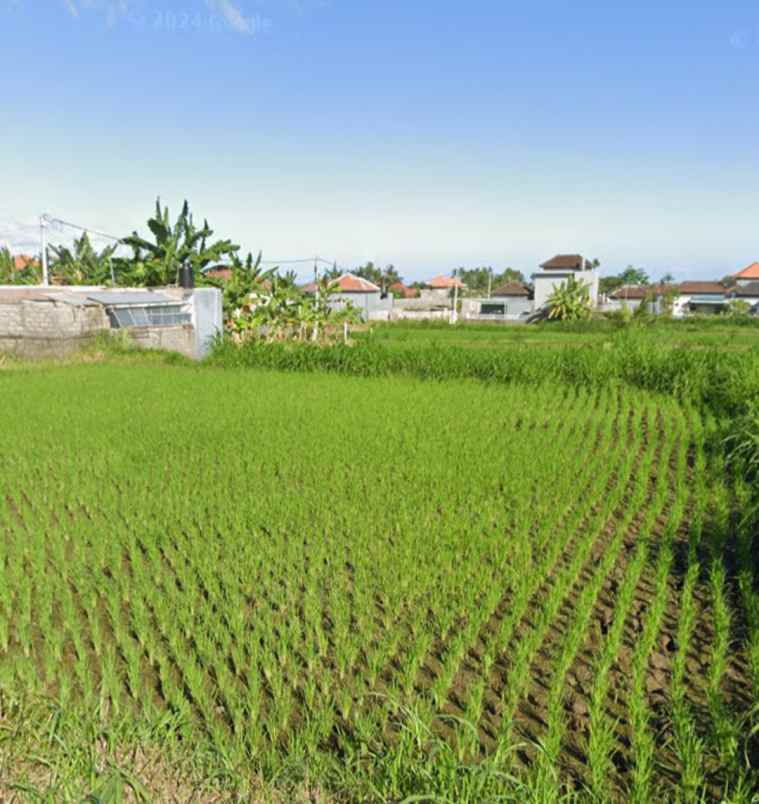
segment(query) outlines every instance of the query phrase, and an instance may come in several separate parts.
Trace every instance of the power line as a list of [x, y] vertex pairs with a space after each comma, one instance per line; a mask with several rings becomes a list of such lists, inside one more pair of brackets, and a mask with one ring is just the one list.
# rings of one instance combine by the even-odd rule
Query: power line
[[90, 227], [86, 227], [45, 214], [42, 217], [45, 222], [57, 224], [69, 227], [89, 234], [89, 233], [121, 243], [124, 238], [114, 236], [97, 230]]
[[[306, 264], [314, 264], [319, 263], [340, 269], [342, 271], [349, 271], [350, 269], [337, 263], [338, 262], [317, 256], [310, 257], [275, 260], [271, 259], [265, 260], [261, 260], [261, 265], [283, 265]], [[69, 227], [85, 233], [91, 234], [111, 240], [118, 243], [123, 244], [124, 238], [115, 236], [98, 230], [91, 227], [87, 227], [46, 214], [41, 217], [47, 223], [51, 223]]]
[[266, 260], [262, 260], [262, 263], [272, 263], [276, 262], [285, 264], [286, 263], [300, 263], [313, 262], [315, 258], [313, 257], [306, 258], [298, 258], [290, 259], [272, 260], [274, 259]]

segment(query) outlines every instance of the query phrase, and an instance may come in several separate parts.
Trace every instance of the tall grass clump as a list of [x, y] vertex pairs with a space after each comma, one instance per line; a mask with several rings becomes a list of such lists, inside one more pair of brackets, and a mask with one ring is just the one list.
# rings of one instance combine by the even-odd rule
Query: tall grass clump
[[291, 371], [321, 371], [362, 376], [387, 376], [398, 374], [433, 380], [474, 379], [489, 382], [539, 384], [552, 381], [587, 387], [602, 387], [612, 383], [664, 394], [705, 407], [716, 414], [732, 418], [744, 415], [751, 400], [759, 400], [759, 349], [732, 353], [715, 347], [694, 349], [670, 348], [644, 330], [625, 329], [614, 333], [601, 343], [584, 346], [537, 346], [517, 345], [506, 348], [446, 348], [436, 344], [410, 345], [399, 348], [381, 340], [366, 339], [353, 346], [340, 345], [324, 348], [307, 345], [267, 345], [251, 342], [239, 348], [230, 342], [220, 342], [209, 361], [214, 366], [263, 368]]

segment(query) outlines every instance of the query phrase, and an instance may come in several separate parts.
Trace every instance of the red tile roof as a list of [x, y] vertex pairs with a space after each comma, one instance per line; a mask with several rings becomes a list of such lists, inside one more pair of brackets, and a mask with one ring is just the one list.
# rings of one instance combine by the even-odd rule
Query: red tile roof
[[224, 267], [218, 267], [206, 271], [206, 276], [209, 277], [219, 279], [225, 281], [230, 281], [232, 277], [232, 269]]
[[418, 294], [417, 288], [410, 288], [406, 286], [401, 282], [396, 282], [391, 284], [388, 289], [392, 292], [400, 293], [403, 298], [415, 298]]
[[545, 270], [582, 270], [585, 266], [585, 262], [582, 255], [556, 255], [551, 259], [541, 264], [540, 267]]
[[617, 289], [610, 294], [610, 298], [617, 300], [641, 300], [650, 295], [663, 295], [669, 292], [678, 292], [679, 289], [677, 285], [665, 284], [659, 284], [655, 285], [625, 285]]
[[[380, 292], [381, 289], [373, 283], [367, 280], [350, 273], [346, 273], [333, 281], [330, 286], [334, 292], [349, 293], [371, 293]], [[302, 292], [309, 294], [314, 294], [317, 288], [316, 283], [310, 282], [301, 288]]]
[[[225, 282], [229, 282], [234, 276], [232, 268], [220, 265], [205, 271], [205, 276]], [[264, 278], [258, 280], [257, 284], [262, 288], [266, 290], [271, 290], [272, 285], [269, 279]]]
[[718, 282], [704, 281], [684, 281], [679, 286], [679, 291], [683, 294], [691, 295], [708, 294], [725, 294], [728, 290], [725, 286]]
[[740, 279], [744, 279], [759, 280], [759, 262], [755, 262], [750, 265], [735, 275], [735, 278]]
[[36, 259], [30, 256], [26, 255], [19, 255], [14, 258], [14, 268], [16, 271], [20, 271], [28, 267], [35, 267], [39, 264]]
[[452, 289], [457, 287], [461, 290], [467, 286], [459, 280], [448, 276], [441, 275], [436, 277], [435, 277], [427, 283], [427, 287], [434, 289]]
[[525, 297], [529, 296], [529, 290], [526, 286], [519, 282], [513, 281], [515, 282], [507, 282], [492, 291], [491, 295], [494, 297], [505, 297], [510, 296]]

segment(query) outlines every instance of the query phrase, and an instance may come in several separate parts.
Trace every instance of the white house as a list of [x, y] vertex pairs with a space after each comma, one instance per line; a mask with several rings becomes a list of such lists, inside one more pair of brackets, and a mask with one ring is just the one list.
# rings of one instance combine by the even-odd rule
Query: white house
[[[349, 304], [358, 310], [365, 321], [374, 320], [387, 320], [393, 303], [392, 295], [383, 296], [380, 287], [370, 281], [348, 272], [342, 275], [331, 283], [331, 291], [329, 297], [329, 305], [332, 309], [339, 310], [345, 307]], [[316, 293], [317, 287], [315, 283], [310, 283], [301, 289], [305, 293], [311, 295]]]
[[532, 275], [534, 290], [534, 310], [538, 311], [546, 305], [554, 290], [573, 277], [578, 282], [583, 282], [588, 286], [591, 302], [594, 307], [598, 304], [599, 275], [597, 270], [591, 264], [580, 255], [575, 254], [569, 255], [557, 255], [541, 265], [540, 270]]
[[673, 317], [678, 318], [684, 317], [690, 314], [713, 314], [722, 312], [728, 307], [728, 289], [719, 282], [707, 281], [684, 281], [678, 287], [679, 294], [675, 299], [672, 310]]
[[664, 307], [665, 297], [677, 298], [680, 292], [677, 285], [660, 283], [655, 285], [624, 285], [609, 294], [607, 303], [604, 307], [605, 310], [614, 310], [618, 311], [626, 309], [632, 312], [638, 308], [645, 301], [650, 304], [649, 311], [653, 313], [661, 312]]

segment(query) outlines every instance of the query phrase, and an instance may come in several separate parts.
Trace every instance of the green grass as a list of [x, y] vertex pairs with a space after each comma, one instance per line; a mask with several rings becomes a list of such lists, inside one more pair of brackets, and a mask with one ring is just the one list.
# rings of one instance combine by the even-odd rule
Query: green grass
[[374, 325], [370, 332], [358, 334], [356, 338], [401, 347], [415, 345], [457, 346], [462, 348], [565, 347], [596, 345], [600, 346], [626, 332], [653, 339], [664, 348], [715, 348], [725, 351], [741, 351], [759, 347], [759, 320], [753, 319], [738, 321], [717, 317], [702, 317], [680, 320], [659, 319], [638, 324], [626, 325], [620, 321], [602, 319], [589, 322], [545, 322], [535, 325], [504, 325], [484, 323], [460, 323], [455, 326], [439, 322], [404, 322]]
[[[755, 628], [745, 639], [734, 625], [753, 601], [745, 524], [739, 533], [743, 595], [735, 593], [718, 551], [734, 537], [726, 510], [731, 491], [707, 458], [705, 414], [681, 396], [732, 406], [738, 380], [717, 393], [711, 363], [658, 363], [648, 344], [619, 344], [633, 356], [628, 375], [615, 374], [617, 353], [554, 357], [561, 376], [492, 359], [491, 350], [460, 350], [451, 358], [433, 348], [242, 351], [238, 361], [357, 371], [364, 357], [366, 377], [189, 365], [125, 352], [103, 362], [0, 370], [0, 403], [4, 412], [3, 495], [0, 499], [0, 798], [80, 801], [83, 796], [167, 798], [171, 789], [206, 798], [237, 793], [263, 800], [415, 801], [547, 801], [593, 794], [666, 800], [679, 794], [668, 769], [687, 759], [671, 725], [674, 702], [681, 704], [677, 723], [699, 735], [703, 766], [689, 770], [701, 795], [746, 800], [753, 777], [744, 760], [750, 707], [733, 687], [753, 688], [741, 658], [757, 644]], [[690, 636], [702, 628], [704, 674], [680, 672], [652, 694], [649, 683], [662, 635]], [[690, 573], [682, 595], [681, 554], [695, 566], [703, 542], [705, 574]], [[587, 717], [572, 724], [575, 701], [587, 701]], [[473, 382], [488, 366], [498, 382]], [[610, 605], [613, 626], [597, 638]], [[215, 362], [230, 365], [233, 355], [221, 350]], [[599, 732], [617, 722], [612, 741]], [[590, 662], [598, 677], [580, 672]]]

